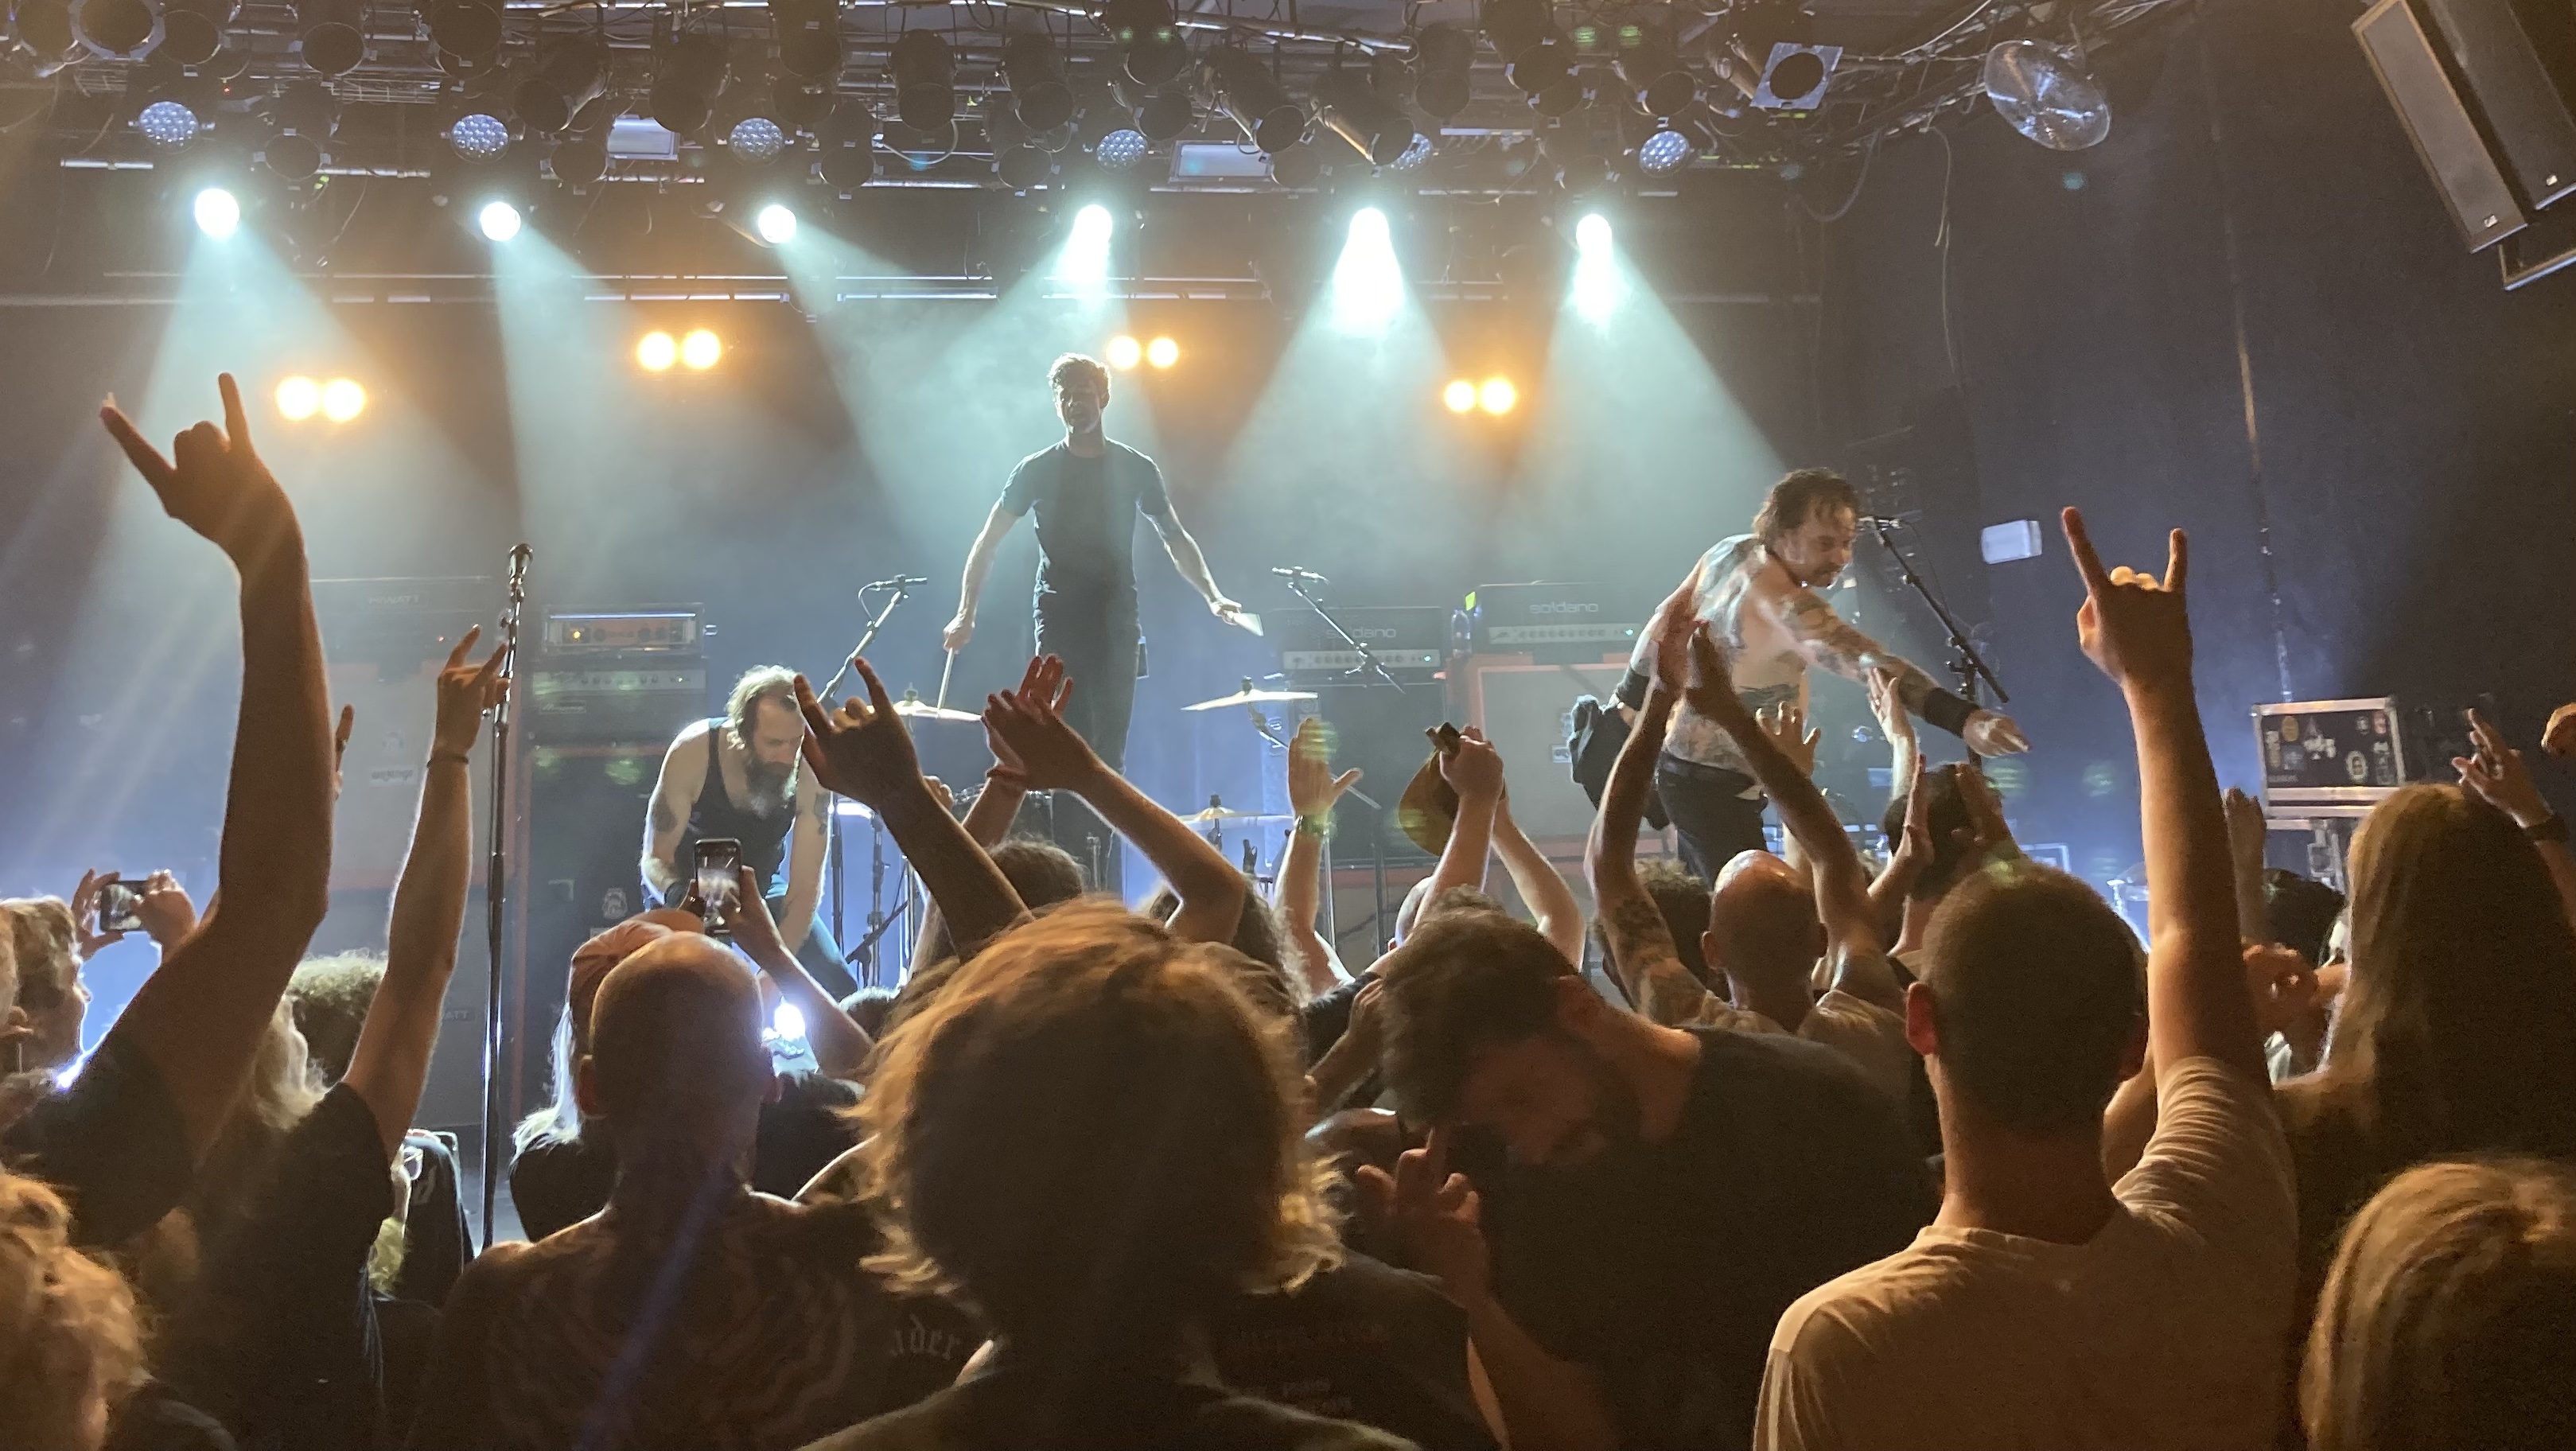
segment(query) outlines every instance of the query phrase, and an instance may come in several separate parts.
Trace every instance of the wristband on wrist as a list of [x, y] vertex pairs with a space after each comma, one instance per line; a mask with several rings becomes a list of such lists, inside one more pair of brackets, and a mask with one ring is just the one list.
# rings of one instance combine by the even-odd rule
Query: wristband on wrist
[[1923, 720], [1954, 735], [1963, 735], [1967, 724], [1978, 708], [1963, 698], [1945, 689], [1935, 687], [1927, 693], [1918, 713]]
[[1294, 830], [1296, 834], [1318, 840], [1329, 838], [1332, 820], [1329, 815], [1301, 816], [1295, 822]]
[[2568, 843], [2571, 835], [2569, 824], [2563, 816], [2554, 811], [2544, 819], [2522, 829], [2523, 835], [2534, 843], [2553, 842]]
[[428, 764], [434, 766], [443, 761], [450, 761], [460, 764], [467, 764], [469, 760], [469, 752], [463, 751], [432, 750], [428, 758]]

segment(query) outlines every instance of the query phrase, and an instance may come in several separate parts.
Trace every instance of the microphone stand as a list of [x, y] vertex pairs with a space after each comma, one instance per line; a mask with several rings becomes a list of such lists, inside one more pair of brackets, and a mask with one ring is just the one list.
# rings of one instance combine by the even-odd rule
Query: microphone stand
[[1391, 674], [1368, 645], [1352, 636], [1308, 589], [1308, 577], [1293, 574], [1283, 577], [1290, 591], [1312, 610], [1345, 646], [1359, 655], [1362, 663], [1344, 674], [1348, 677], [1377, 677], [1365, 683], [1372, 684], [1382, 682], [1399, 690], [1404, 688]]
[[497, 1187], [504, 1162], [498, 1149], [503, 1131], [497, 1077], [503, 1033], [502, 996], [503, 935], [507, 872], [507, 788], [510, 777], [511, 724], [518, 642], [526, 574], [533, 552], [523, 542], [510, 550], [506, 605], [500, 620], [501, 658], [499, 677], [506, 686], [491, 714], [492, 737], [487, 898], [487, 1012], [482, 1062], [484, 1097], [481, 1203], [482, 1248], [488, 1250], [495, 1241], [494, 1221]]
[[1992, 689], [1998, 704], [2009, 704], [2009, 694], [1972, 643], [1967, 632], [1894, 541], [1889, 520], [1871, 515], [1868, 521], [1884, 549], [1896, 563], [1904, 581], [1922, 599], [1948, 633], [1948, 642], [1952, 652], [1949, 667], [1960, 681], [1962, 697], [1973, 707], [1979, 706], [1979, 681]]
[[[825, 709], [829, 710], [842, 680], [851, 668], [851, 661], [864, 655], [896, 609], [908, 596], [913, 586], [900, 579], [864, 586], [860, 596], [883, 585], [893, 592], [867, 625], [860, 639], [818, 695]], [[832, 904], [831, 928], [835, 944], [842, 940], [845, 920], [843, 893], [845, 876], [839, 822], [840, 797], [835, 793], [827, 795], [827, 861]], [[871, 935], [844, 957], [845, 963], [863, 963], [872, 969], [875, 932]], [[881, 889], [882, 864], [878, 866], [878, 885]], [[879, 889], [872, 888], [872, 909]]]

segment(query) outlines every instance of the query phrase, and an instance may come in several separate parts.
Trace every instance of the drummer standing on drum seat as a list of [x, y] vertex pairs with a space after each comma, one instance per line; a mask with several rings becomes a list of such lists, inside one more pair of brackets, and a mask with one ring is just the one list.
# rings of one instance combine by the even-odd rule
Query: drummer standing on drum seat
[[675, 906], [691, 882], [696, 842], [730, 838], [740, 841], [742, 865], [754, 872], [784, 943], [822, 987], [837, 998], [857, 987], [829, 931], [816, 916], [828, 838], [830, 798], [799, 759], [806, 728], [793, 694], [794, 672], [777, 665], [747, 671], [731, 690], [726, 715], [685, 725], [667, 751], [651, 801], [640, 870], [653, 895]]
[[1103, 414], [1109, 398], [1110, 370], [1096, 359], [1070, 353], [1055, 360], [1050, 376], [1066, 438], [1020, 462], [969, 551], [964, 570], [959, 610], [944, 631], [944, 645], [953, 655], [973, 636], [979, 597], [997, 548], [1022, 516], [1034, 510], [1041, 557], [1035, 597], [1036, 654], [1059, 656], [1077, 685], [1064, 717], [1112, 770], [1122, 767], [1141, 644], [1133, 563], [1134, 514], [1143, 512], [1179, 573], [1226, 623], [1241, 624], [1241, 606], [1217, 589], [1198, 544], [1173, 513], [1159, 469], [1147, 455], [1104, 437]]

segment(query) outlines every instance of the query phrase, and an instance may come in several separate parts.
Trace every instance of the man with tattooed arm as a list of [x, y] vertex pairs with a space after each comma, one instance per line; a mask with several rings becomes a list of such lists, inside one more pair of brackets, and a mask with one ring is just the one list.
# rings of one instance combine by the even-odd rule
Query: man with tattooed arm
[[[1799, 469], [1774, 484], [1747, 534], [1723, 540], [1703, 555], [1694, 575], [1693, 625], [1708, 623], [1731, 659], [1736, 690], [1755, 713], [1787, 701], [1805, 710], [1811, 665], [1862, 685], [1874, 669], [1889, 672], [1903, 706], [1929, 723], [1959, 735], [1981, 756], [2027, 751], [2028, 741], [2011, 718], [1975, 707], [1838, 616], [1822, 594], [1850, 564], [1859, 520], [1859, 496], [1847, 481], [1827, 469]], [[1686, 703], [1676, 712], [1657, 767], [1656, 782], [1664, 807], [1681, 834], [1684, 863], [1710, 880], [1739, 852], [1762, 848], [1763, 793], [1731, 735]], [[1657, 644], [1651, 629], [1642, 634], [1617, 695], [1630, 719], [1647, 697]]]

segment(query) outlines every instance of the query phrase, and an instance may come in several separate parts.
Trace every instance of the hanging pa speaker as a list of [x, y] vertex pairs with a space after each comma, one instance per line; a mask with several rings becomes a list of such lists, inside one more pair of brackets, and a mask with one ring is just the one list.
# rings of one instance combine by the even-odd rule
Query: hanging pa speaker
[[2527, 219], [2435, 47], [2432, 35], [2408, 0], [2378, 0], [2353, 25], [2354, 32], [2471, 252], [2482, 250], [2525, 226]]
[[2562, 0], [2547, 8], [2489, 0], [2422, 0], [2451, 70], [2469, 97], [2474, 115], [2510, 185], [2528, 211], [2544, 209], [2576, 190], [2576, 121], [2565, 86], [2576, 60], [2566, 49], [2576, 38], [2576, 13]]

